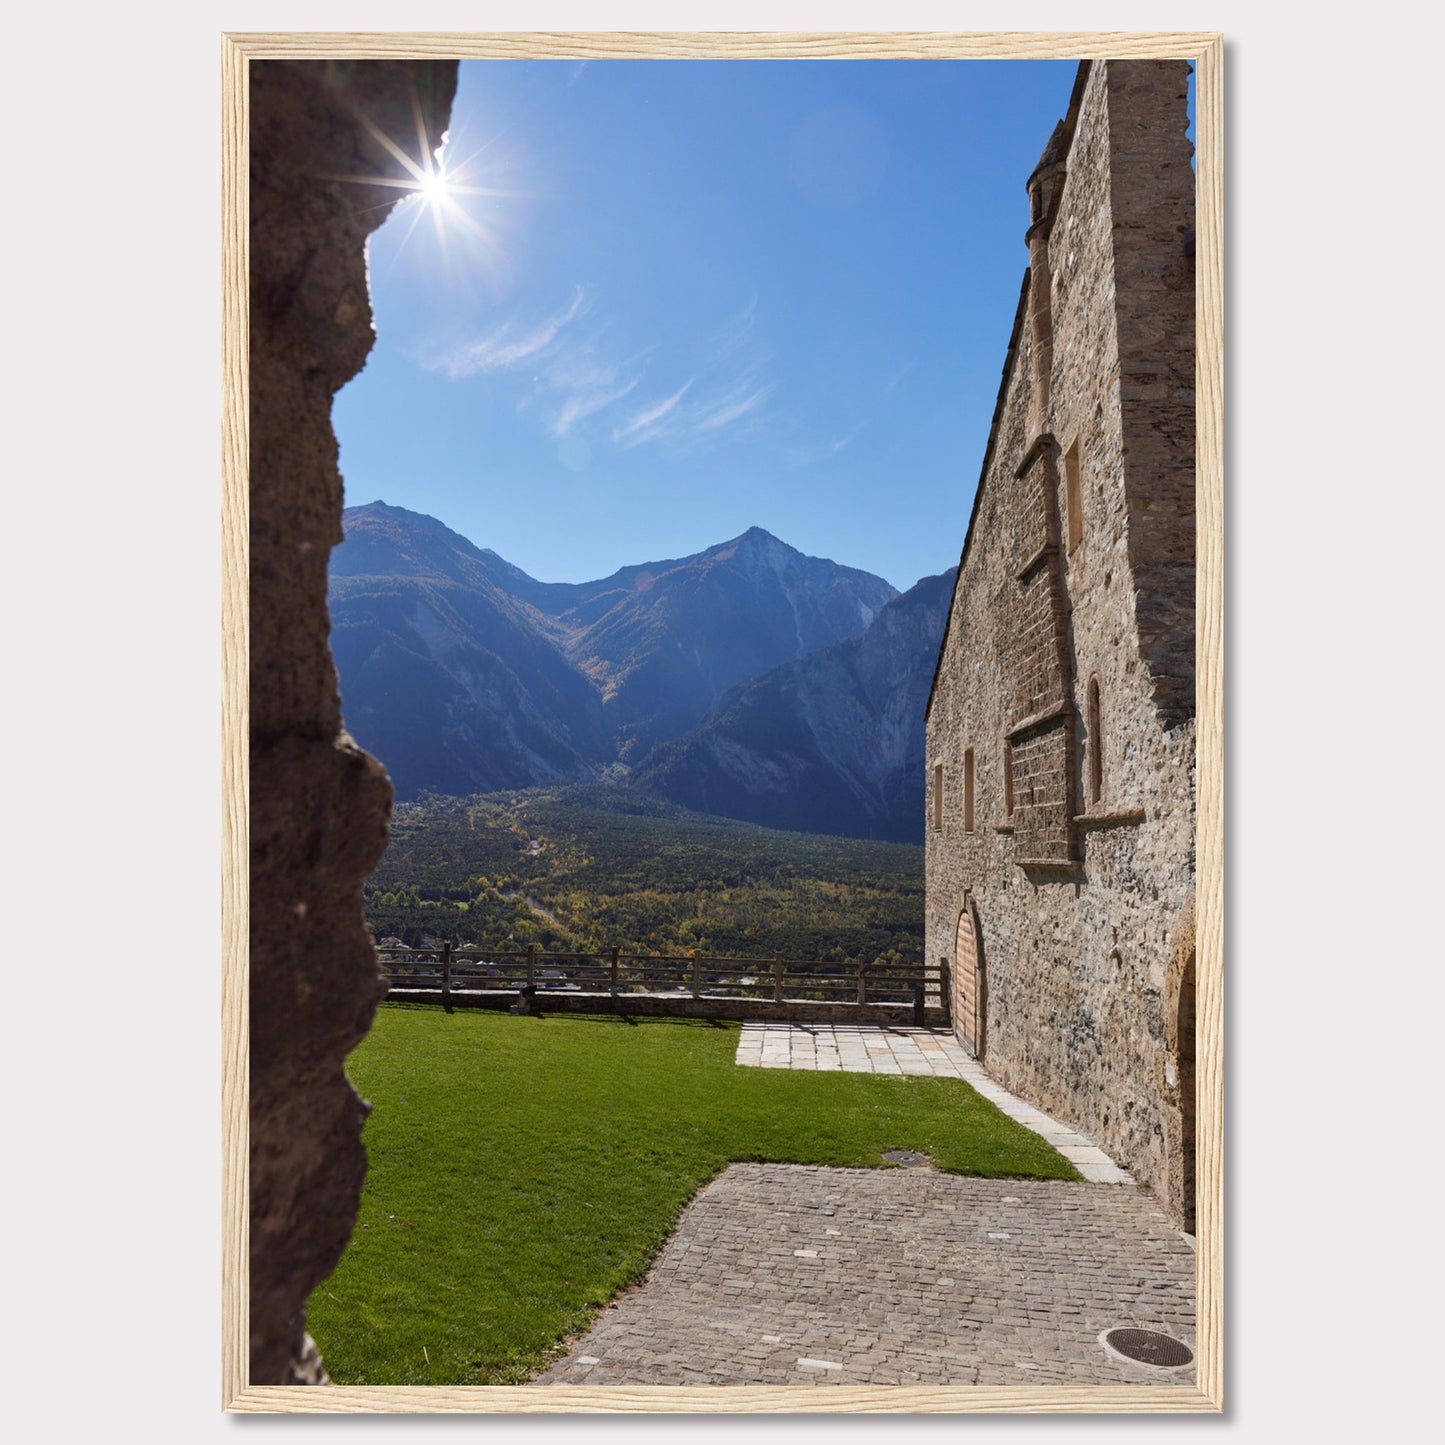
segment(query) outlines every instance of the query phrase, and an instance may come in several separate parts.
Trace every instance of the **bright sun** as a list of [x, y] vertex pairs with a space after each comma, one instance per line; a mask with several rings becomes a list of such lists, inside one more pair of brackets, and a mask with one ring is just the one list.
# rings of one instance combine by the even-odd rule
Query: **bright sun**
[[395, 163], [392, 174], [339, 176], [334, 179], [372, 186], [393, 187], [405, 193], [406, 209], [411, 212], [408, 225], [397, 246], [400, 254], [425, 216], [431, 218], [441, 250], [447, 250], [450, 241], [469, 242], [480, 255], [496, 255], [500, 243], [494, 227], [474, 214], [470, 197], [502, 197], [520, 194], [510, 190], [466, 184], [469, 169], [465, 162], [446, 168], [434, 151], [430, 156], [424, 150], [428, 137], [418, 134], [421, 159], [416, 159], [376, 125], [361, 117], [370, 136]]
[[450, 187], [447, 176], [439, 167], [423, 175], [416, 183], [417, 194], [426, 202], [435, 203], [444, 199], [450, 194]]

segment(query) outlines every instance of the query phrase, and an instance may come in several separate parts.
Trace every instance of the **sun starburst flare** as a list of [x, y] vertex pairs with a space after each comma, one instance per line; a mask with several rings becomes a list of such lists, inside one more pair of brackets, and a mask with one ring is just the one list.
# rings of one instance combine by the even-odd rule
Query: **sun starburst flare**
[[[402, 174], [336, 175], [326, 179], [406, 192], [396, 212], [412, 211], [391, 262], [401, 259], [424, 215], [430, 215], [442, 264], [447, 267], [462, 258], [454, 253], [458, 246], [486, 271], [503, 268], [506, 258], [497, 224], [497, 207], [478, 206], [478, 200], [492, 201], [527, 197], [529, 193], [505, 186], [472, 184], [467, 171], [486, 147], [458, 166], [449, 167], [441, 159], [449, 141], [446, 136], [434, 153], [430, 149], [420, 106], [414, 102], [417, 142], [412, 153], [363, 115], [359, 119], [366, 132], [400, 167]], [[490, 213], [485, 220], [478, 210]]]

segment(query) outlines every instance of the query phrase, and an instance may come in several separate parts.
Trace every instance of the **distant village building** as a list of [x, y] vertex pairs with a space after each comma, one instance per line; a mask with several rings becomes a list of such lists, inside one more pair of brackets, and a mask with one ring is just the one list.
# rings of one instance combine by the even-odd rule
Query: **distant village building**
[[927, 951], [951, 967], [956, 1032], [1002, 1084], [1093, 1135], [1192, 1228], [1194, 1187], [1195, 485], [1193, 175], [1186, 125], [1187, 64], [1181, 61], [1107, 61], [1082, 64], [1068, 111], [1029, 180], [1029, 261], [927, 714]]

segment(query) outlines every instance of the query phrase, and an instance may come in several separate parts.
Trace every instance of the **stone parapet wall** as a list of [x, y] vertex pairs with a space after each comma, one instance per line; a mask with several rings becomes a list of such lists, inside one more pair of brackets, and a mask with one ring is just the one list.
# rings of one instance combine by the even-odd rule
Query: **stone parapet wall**
[[[1069, 116], [1037, 176], [1056, 189], [1035, 197], [1028, 226], [1033, 266], [1023, 296], [928, 713], [927, 959], [954, 964], [960, 915], [977, 912], [983, 1059], [1001, 1083], [1090, 1134], [1188, 1218], [1183, 1149], [1189, 1105], [1179, 1081], [1189, 1044], [1178, 1032], [1186, 953], [1191, 957], [1194, 858], [1192, 177], [1184, 134], [1184, 63], [1112, 60], [1087, 67]], [[962, 809], [965, 752], [973, 752], [973, 829]], [[942, 827], [932, 827], [936, 767], [943, 768]]]

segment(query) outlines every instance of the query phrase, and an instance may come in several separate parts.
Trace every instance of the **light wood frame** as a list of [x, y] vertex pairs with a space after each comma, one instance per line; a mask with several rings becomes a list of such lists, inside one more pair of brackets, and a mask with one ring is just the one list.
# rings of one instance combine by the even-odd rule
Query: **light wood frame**
[[[1223, 39], [1218, 33], [763, 33], [763, 32], [330, 34], [330, 33], [229, 34], [223, 37], [223, 1409], [261, 1413], [608, 1412], [902, 1413], [1217, 1412], [1223, 1409]], [[1069, 59], [1182, 58], [1196, 62], [1197, 1310], [1196, 1386], [592, 1387], [550, 1386], [386, 1387], [251, 1386], [247, 1382], [248, 1199], [248, 64], [252, 58], [627, 58]]]

